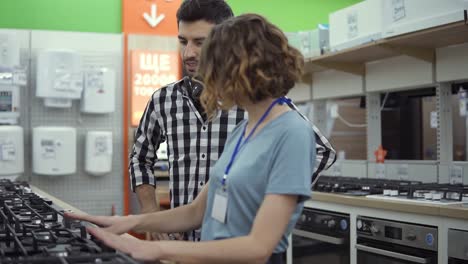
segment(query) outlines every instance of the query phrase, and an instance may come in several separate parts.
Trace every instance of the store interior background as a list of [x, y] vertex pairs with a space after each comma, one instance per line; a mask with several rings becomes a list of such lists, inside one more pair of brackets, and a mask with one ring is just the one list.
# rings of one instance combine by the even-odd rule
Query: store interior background
[[[52, 0], [24, 0], [20, 1], [4, 1], [0, 10], [0, 29], [16, 29], [19, 37], [21, 66], [28, 68], [28, 85], [21, 87], [20, 97], [21, 105], [19, 124], [24, 130], [25, 172], [19, 179], [23, 179], [64, 201], [88, 213], [109, 215], [114, 212], [118, 214], [135, 211], [135, 201], [130, 202], [131, 209], [126, 208], [125, 190], [128, 185], [126, 156], [129, 150], [124, 150], [124, 136], [128, 135], [129, 147], [131, 147], [134, 128], [128, 125], [128, 134], [124, 133], [124, 100], [128, 100], [123, 88], [123, 56], [124, 52], [122, 28], [122, 3], [118, 0], [86, 0], [74, 1]], [[45, 107], [42, 99], [34, 96], [35, 86], [36, 57], [37, 51], [45, 48], [60, 49], [72, 49], [78, 51], [83, 57], [84, 67], [98, 66], [114, 69], [117, 77], [116, 88], [115, 109], [114, 113], [95, 115], [80, 112], [80, 103], [74, 100], [72, 108], [58, 110]], [[320, 23], [327, 23], [329, 13], [360, 1], [357, 0], [324, 1], [320, 0], [303, 0], [292, 3], [276, 0], [270, 0], [266, 5], [264, 0], [229, 0], [235, 14], [250, 12], [262, 14], [285, 31], [313, 30]], [[37, 175], [32, 172], [32, 129], [38, 126], [68, 126], [77, 128], [77, 171], [74, 175], [54, 176]], [[112, 172], [101, 176], [92, 176], [84, 171], [84, 143], [86, 131], [113, 131], [113, 147]], [[143, 35], [137, 35], [129, 38], [129, 49], [136, 48], [177, 50], [177, 39], [173, 37]]]

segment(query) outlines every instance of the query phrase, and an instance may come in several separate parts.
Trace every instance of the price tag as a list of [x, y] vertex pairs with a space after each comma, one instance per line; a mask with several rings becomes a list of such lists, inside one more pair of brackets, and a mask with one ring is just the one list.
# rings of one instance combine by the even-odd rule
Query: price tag
[[56, 144], [54, 140], [52, 139], [44, 139], [42, 140], [41, 141], [41, 154], [44, 160], [45, 159], [56, 159]]
[[453, 184], [462, 184], [463, 182], [463, 168], [460, 166], [453, 166], [451, 167], [450, 176], [450, 183]]
[[406, 17], [405, 5], [404, 0], [392, 0], [393, 18], [393, 22], [396, 22]]
[[15, 69], [13, 73], [13, 84], [15, 85], [22, 86], [26, 86], [27, 84], [27, 74], [25, 69]]
[[402, 180], [407, 180], [409, 179], [408, 172], [408, 164], [403, 164], [399, 166], [397, 170], [398, 175], [401, 181]]
[[431, 128], [437, 128], [438, 126], [438, 115], [437, 111], [432, 111], [431, 114], [430, 120], [430, 124]]
[[13, 80], [13, 69], [12, 69], [8, 67], [1, 67], [0, 65], [0, 84], [11, 85]]
[[104, 137], [97, 137], [95, 140], [95, 155], [97, 156], [106, 155], [111, 155], [112, 153], [112, 143], [111, 138], [103, 136]]
[[459, 112], [460, 116], [466, 116], [467, 108], [467, 94], [465, 90], [464, 89], [460, 89], [458, 93], [459, 105]]
[[348, 31], [348, 38], [351, 39], [357, 37], [359, 32], [358, 29], [358, 15], [356, 11], [352, 12], [350, 12], [347, 17]]
[[16, 159], [16, 149], [14, 144], [10, 143], [5, 143], [7, 144], [1, 144], [0, 147], [1, 152], [0, 154], [1, 160], [6, 161], [15, 161]]

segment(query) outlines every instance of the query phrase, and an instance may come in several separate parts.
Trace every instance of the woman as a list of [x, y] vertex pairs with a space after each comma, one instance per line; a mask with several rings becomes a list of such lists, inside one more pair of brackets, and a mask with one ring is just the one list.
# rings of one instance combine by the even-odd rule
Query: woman
[[[226, 110], [236, 105], [248, 111], [248, 120], [242, 122], [234, 129], [225, 146], [223, 153], [211, 171], [211, 179], [192, 204], [166, 211], [149, 214], [120, 217], [93, 216], [69, 214], [70, 217], [95, 223], [102, 228], [89, 228], [89, 232], [110, 246], [145, 261], [163, 259], [194, 263], [282, 263], [281, 254], [287, 250], [287, 239], [303, 207], [303, 203], [310, 195], [310, 185], [315, 159], [315, 143], [312, 126], [284, 103], [289, 100], [284, 97], [302, 74], [303, 58], [297, 50], [288, 45], [287, 39], [278, 28], [259, 15], [247, 14], [226, 21], [215, 27], [204, 43], [199, 69], [205, 86], [201, 99], [208, 116], [212, 118], [222, 109]], [[129, 231], [146, 232], [172, 233], [195, 229], [202, 226], [202, 242], [170, 241], [138, 241], [118, 236]]]

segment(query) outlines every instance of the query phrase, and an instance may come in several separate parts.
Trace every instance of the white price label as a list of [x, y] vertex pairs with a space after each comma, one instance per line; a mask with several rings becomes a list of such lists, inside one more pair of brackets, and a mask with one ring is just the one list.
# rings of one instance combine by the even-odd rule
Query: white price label
[[404, 0], [392, 0], [393, 20], [395, 22], [396, 22], [404, 18], [406, 15], [405, 5]]
[[1, 160], [6, 161], [15, 161], [16, 159], [16, 150], [15, 145], [11, 143], [6, 143], [8, 144], [4, 144], [0, 145], [0, 154]]
[[438, 112], [436, 111], [432, 111], [431, 114], [430, 120], [430, 124], [431, 128], [437, 128], [438, 126]]
[[397, 170], [398, 175], [401, 181], [402, 180], [407, 180], [409, 179], [408, 172], [408, 164], [403, 164], [399, 166]]
[[348, 32], [348, 38], [351, 39], [357, 37], [359, 33], [358, 28], [358, 16], [357, 12], [352, 12], [347, 15]]
[[56, 145], [54, 140], [52, 139], [44, 139], [42, 140], [41, 141], [41, 154], [44, 160], [45, 159], [56, 159]]
[[13, 69], [8, 67], [4, 67], [0, 66], [0, 84], [11, 85], [13, 82]]
[[466, 116], [467, 108], [467, 99], [465, 98], [461, 99], [459, 99], [459, 112], [460, 116]]
[[97, 137], [95, 140], [95, 154], [96, 156], [105, 155], [111, 155], [112, 153], [112, 142], [110, 138], [108, 137], [103, 136], [101, 137]]
[[459, 184], [463, 183], [463, 168], [460, 166], [453, 166], [451, 167], [450, 176], [450, 183], [453, 184]]
[[13, 73], [13, 84], [15, 85], [22, 86], [26, 86], [27, 84], [27, 75], [26, 70], [22, 69], [15, 69], [15, 71]]

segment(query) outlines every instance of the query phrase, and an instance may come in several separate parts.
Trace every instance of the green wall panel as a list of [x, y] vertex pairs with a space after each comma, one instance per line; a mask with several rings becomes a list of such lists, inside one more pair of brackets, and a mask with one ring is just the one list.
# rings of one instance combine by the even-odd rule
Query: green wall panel
[[[121, 0], [0, 0], [0, 28], [39, 29], [94, 32], [109, 32], [116, 33], [121, 32]], [[328, 13], [361, 1], [361, 0], [265, 0], [226, 0], [232, 7], [236, 15], [249, 12], [259, 13], [265, 16], [284, 31], [295, 31], [311, 29], [315, 28], [318, 23], [328, 23]], [[151, 0], [156, 2], [161, 0]]]
[[0, 0], [0, 28], [35, 29], [60, 30], [71, 31], [98, 32], [104, 32], [117, 33], [121, 32], [121, 0]]
[[261, 14], [268, 18], [273, 23], [278, 26], [284, 31], [290, 32], [295, 31], [313, 29], [320, 23], [328, 23], [328, 14], [339, 9], [346, 7], [361, 1], [362, 0], [277, 0], [227, 0], [233, 9], [236, 15], [253, 12]]

